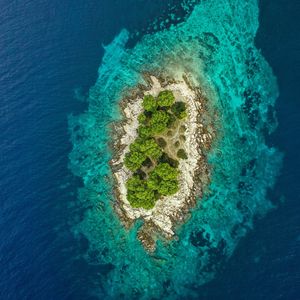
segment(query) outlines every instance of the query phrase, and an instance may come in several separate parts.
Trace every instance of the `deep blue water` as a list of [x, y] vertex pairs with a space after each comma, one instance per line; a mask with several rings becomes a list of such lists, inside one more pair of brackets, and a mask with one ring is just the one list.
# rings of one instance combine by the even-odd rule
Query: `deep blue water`
[[[71, 113], [78, 113], [84, 110], [86, 104], [75, 99], [74, 90], [80, 87], [83, 94], [94, 83], [103, 52], [101, 44], [108, 44], [123, 26], [131, 30], [147, 27], [154, 18], [158, 18], [167, 7], [167, 1], [133, 0], [112, 1], [108, 0], [75, 1], [12, 1], [2, 0], [0, 24], [0, 97], [1, 101], [0, 120], [0, 197], [1, 202], [0, 219], [0, 299], [87, 299], [87, 290], [92, 289], [94, 276], [104, 276], [107, 270], [89, 266], [80, 260], [75, 263], [69, 257], [78, 255], [80, 249], [68, 232], [69, 217], [72, 211], [68, 204], [76, 202], [76, 188], [80, 184], [68, 170], [68, 155], [71, 148], [67, 126], [67, 116]], [[299, 17], [300, 8], [297, 1], [263, 0], [261, 4], [261, 24], [256, 43], [274, 70], [279, 82], [280, 94], [277, 104], [279, 127], [269, 141], [285, 153], [285, 163], [276, 188], [271, 194], [275, 202], [283, 194], [286, 201], [264, 219], [256, 222], [255, 229], [244, 239], [224, 270], [214, 281], [199, 290], [199, 295], [206, 295], [206, 299], [298, 299], [300, 292], [300, 153], [300, 138], [299, 68], [300, 64]]]

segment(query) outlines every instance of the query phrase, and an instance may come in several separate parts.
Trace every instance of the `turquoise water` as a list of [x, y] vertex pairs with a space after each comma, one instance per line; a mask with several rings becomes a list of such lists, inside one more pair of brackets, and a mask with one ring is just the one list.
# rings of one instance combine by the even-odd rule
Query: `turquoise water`
[[[83, 180], [84, 186], [79, 192], [79, 200], [87, 212], [73, 224], [74, 235], [85, 236], [90, 242], [84, 258], [91, 264], [102, 264], [107, 266], [106, 278], [99, 278], [99, 291], [101, 286], [108, 298], [116, 298], [123, 294], [130, 299], [136, 297], [147, 299], [163, 296], [167, 298], [197, 297], [196, 289], [213, 278], [221, 267], [232, 254], [240, 239], [252, 228], [254, 218], [263, 216], [275, 206], [268, 200], [267, 193], [272, 187], [280, 169], [282, 156], [277, 150], [266, 145], [265, 139], [276, 127], [276, 117], [273, 109], [278, 93], [277, 83], [271, 69], [253, 43], [258, 27], [258, 1], [222, 1], [208, 0], [194, 6], [185, 21], [161, 31], [146, 35], [131, 49], [125, 46], [131, 34], [124, 28], [109, 46], [105, 46], [105, 53], [98, 72], [98, 78], [87, 99], [89, 106], [84, 114], [69, 119], [73, 148], [70, 157], [72, 171]], [[179, 70], [192, 74], [206, 90], [213, 106], [219, 113], [220, 137], [209, 155], [209, 160], [212, 170], [212, 180], [209, 189], [192, 212], [190, 220], [178, 229], [178, 240], [166, 245], [159, 241], [157, 251], [152, 255], [147, 254], [136, 239], [136, 232], [140, 224], [128, 231], [123, 228], [113, 210], [113, 182], [108, 163], [111, 158], [109, 125], [120, 118], [118, 103], [127, 90], [143, 82], [142, 71], [157, 72], [163, 71], [171, 76]]]

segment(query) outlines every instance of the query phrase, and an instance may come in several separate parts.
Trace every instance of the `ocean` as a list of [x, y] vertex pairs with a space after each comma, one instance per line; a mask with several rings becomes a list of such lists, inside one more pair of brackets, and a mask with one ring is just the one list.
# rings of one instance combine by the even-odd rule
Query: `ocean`
[[[79, 115], [88, 108], [86, 98], [89, 89], [96, 82], [105, 47], [125, 28], [130, 32], [141, 32], [131, 39], [132, 47], [140, 39], [140, 35], [158, 30], [153, 24], [154, 20], [159, 20], [171, 12], [184, 17], [184, 11], [179, 8], [181, 1], [121, 0], [79, 1], [13, 1], [1, 0], [0, 39], [0, 92], [1, 106], [0, 129], [0, 182], [1, 186], [0, 235], [0, 299], [99, 299], [106, 297], [108, 277], [114, 267], [113, 263], [105, 263], [83, 257], [89, 246], [88, 239], [80, 234], [74, 236], [73, 225], [83, 220], [87, 209], [78, 200], [78, 188], [83, 186], [82, 180], [71, 173], [69, 155], [72, 149], [68, 119], [70, 115]], [[299, 299], [300, 289], [300, 204], [300, 161], [298, 151], [300, 145], [299, 60], [300, 44], [298, 31], [300, 7], [298, 1], [260, 0], [260, 26], [254, 42], [272, 68], [278, 82], [280, 94], [276, 102], [278, 128], [268, 139], [268, 144], [277, 148], [284, 154], [283, 166], [275, 187], [270, 193], [270, 197], [278, 206], [263, 218], [255, 220], [253, 229], [240, 242], [229, 260], [216, 275], [215, 279], [200, 287], [192, 288], [199, 299]]]

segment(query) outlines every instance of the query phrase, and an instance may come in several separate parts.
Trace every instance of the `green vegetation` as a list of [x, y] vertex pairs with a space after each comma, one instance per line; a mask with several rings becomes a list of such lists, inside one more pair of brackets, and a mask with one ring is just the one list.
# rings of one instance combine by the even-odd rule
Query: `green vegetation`
[[186, 104], [184, 102], [178, 101], [179, 102], [175, 102], [172, 106], [171, 109], [174, 114], [177, 118], [182, 119], [186, 117], [187, 115], [186, 108]]
[[144, 109], [147, 111], [152, 112], [156, 110], [158, 105], [158, 104], [156, 100], [153, 96], [149, 95], [146, 95], [143, 100], [143, 104], [142, 104]]
[[[178, 164], [178, 160], [171, 158], [164, 150], [167, 146], [166, 140], [159, 135], [167, 136], [171, 137], [174, 131], [167, 129], [172, 127], [176, 121], [186, 117], [186, 105], [182, 102], [175, 102], [175, 97], [171, 91], [166, 90], [159, 93], [157, 98], [150, 95], [143, 96], [143, 104], [144, 112], [139, 115], [138, 119], [139, 123], [138, 132], [138, 136], [134, 142], [130, 145], [130, 152], [125, 155], [124, 165], [133, 172], [133, 176], [126, 181], [127, 193], [127, 198], [132, 207], [150, 209], [154, 207], [156, 201], [161, 197], [175, 194], [179, 189], [178, 174], [179, 176]], [[183, 149], [179, 149], [177, 153], [178, 158], [186, 159], [187, 157]]]
[[177, 157], [183, 159], [187, 159], [188, 158], [186, 152], [185, 153], [184, 149], [179, 149], [177, 152]]
[[157, 98], [157, 102], [159, 106], [164, 107], [169, 107], [174, 103], [175, 99], [175, 98], [172, 92], [167, 90], [160, 92]]

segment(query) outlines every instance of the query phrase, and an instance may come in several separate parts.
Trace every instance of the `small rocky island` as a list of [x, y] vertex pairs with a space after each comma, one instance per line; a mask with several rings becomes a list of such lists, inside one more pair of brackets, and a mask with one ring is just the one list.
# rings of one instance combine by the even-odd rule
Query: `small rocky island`
[[147, 250], [154, 252], [157, 238], [170, 239], [175, 236], [175, 227], [186, 220], [189, 215], [189, 210], [196, 205], [196, 198], [200, 198], [203, 191], [210, 179], [210, 172], [206, 156], [215, 135], [206, 106], [206, 99], [201, 89], [194, 87], [184, 74], [181, 80], [162, 79], [157, 76], [145, 75], [148, 85], [140, 85], [126, 98], [121, 101], [121, 107], [124, 118], [121, 122], [113, 125], [114, 143], [113, 147], [115, 154], [111, 161], [111, 165], [116, 182], [115, 187], [116, 200], [115, 209], [127, 229], [138, 219], [145, 221], [138, 232], [138, 238]]

